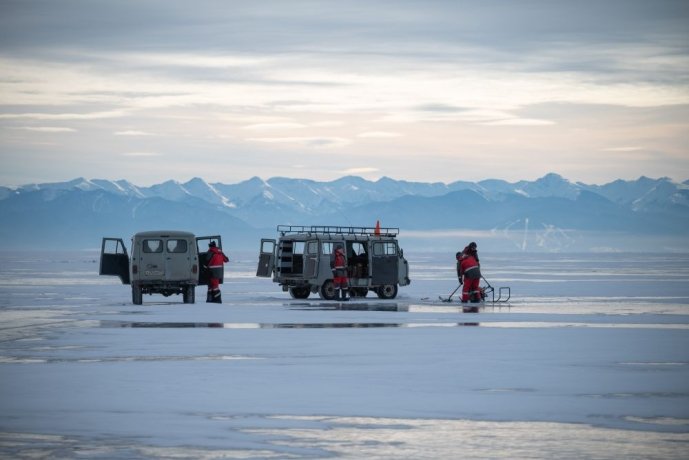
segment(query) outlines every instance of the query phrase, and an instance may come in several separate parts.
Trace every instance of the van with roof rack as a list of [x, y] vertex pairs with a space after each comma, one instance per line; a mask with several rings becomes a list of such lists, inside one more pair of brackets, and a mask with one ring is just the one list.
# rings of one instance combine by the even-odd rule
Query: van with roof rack
[[311, 293], [318, 293], [322, 299], [331, 300], [336, 299], [337, 293], [333, 281], [332, 263], [335, 248], [340, 245], [344, 248], [347, 264], [349, 283], [349, 293], [351, 297], [366, 297], [369, 291], [375, 292], [380, 299], [392, 299], [397, 296], [398, 287], [410, 284], [409, 267], [397, 240], [399, 228], [362, 227], [278, 225], [278, 239], [261, 239], [259, 261], [257, 272], [257, 277], [270, 277], [295, 299], [307, 299]]

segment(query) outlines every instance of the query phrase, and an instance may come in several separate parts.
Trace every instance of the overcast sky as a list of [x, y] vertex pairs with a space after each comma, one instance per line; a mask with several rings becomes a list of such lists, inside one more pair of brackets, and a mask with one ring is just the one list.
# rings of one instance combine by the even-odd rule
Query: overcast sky
[[277, 176], [330, 180], [352, 173], [372, 180], [386, 175], [398, 179], [445, 182], [486, 179], [531, 180], [553, 171], [571, 180], [598, 184], [618, 179], [667, 176], [680, 181], [689, 180], [689, 1], [635, 0], [275, 1], [62, 1], [0, 0], [0, 186], [83, 178], [127, 179], [141, 186], [172, 179], [184, 181], [197, 176], [212, 182], [234, 183], [255, 176], [266, 178]]

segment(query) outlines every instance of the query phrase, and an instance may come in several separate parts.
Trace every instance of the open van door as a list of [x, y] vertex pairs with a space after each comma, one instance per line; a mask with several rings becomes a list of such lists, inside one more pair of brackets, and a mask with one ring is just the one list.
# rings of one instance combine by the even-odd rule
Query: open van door
[[99, 275], [104, 275], [119, 276], [123, 284], [130, 284], [129, 259], [123, 240], [119, 238], [103, 238], [101, 251], [100, 262]]
[[261, 277], [271, 277], [274, 270], [275, 260], [275, 252], [276, 240], [272, 239], [261, 239], [260, 253], [258, 266], [256, 276]]
[[372, 268], [372, 283], [375, 285], [396, 285], [398, 281], [398, 268], [399, 260], [397, 246], [396, 242], [390, 241], [373, 241]]
[[[208, 246], [212, 240], [215, 242], [218, 248], [222, 250], [221, 235], [215, 235], [213, 236], [208, 236], [196, 237], [196, 242], [199, 261], [199, 274], [198, 285], [208, 285], [210, 274], [210, 270], [207, 266], [208, 258]], [[223, 284], [223, 276], [220, 279], [220, 284]]]

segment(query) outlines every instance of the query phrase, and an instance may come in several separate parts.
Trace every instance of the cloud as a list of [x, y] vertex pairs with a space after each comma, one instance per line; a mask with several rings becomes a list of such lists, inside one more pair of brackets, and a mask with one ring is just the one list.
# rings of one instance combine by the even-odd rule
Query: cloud
[[142, 131], [134, 130], [127, 130], [123, 131], [118, 131], [114, 133], [115, 135], [120, 136], [152, 136], [155, 134], [151, 133]]
[[151, 157], [162, 156], [162, 154], [161, 153], [153, 152], [125, 152], [127, 153], [122, 153], [122, 156], [133, 157]]
[[332, 147], [330, 148], [343, 147], [351, 143], [351, 141], [347, 139], [338, 137], [269, 137], [267, 138], [247, 138], [246, 141], [254, 142], [278, 144], [291, 144], [296, 143], [311, 147]]
[[396, 138], [402, 136], [402, 134], [393, 132], [372, 131], [370, 132], [364, 132], [357, 135], [357, 137], [362, 138]]
[[300, 123], [286, 122], [277, 122], [273, 123], [261, 123], [245, 126], [241, 129], [259, 131], [275, 130], [294, 129], [298, 129], [306, 127], [306, 125]]
[[316, 122], [312, 123], [311, 122], [309, 126], [314, 127], [340, 127], [345, 125], [346, 124], [342, 121], [322, 121], [320, 122]]
[[[104, 4], [62, 2], [39, 12], [30, 2], [16, 2], [0, 18], [3, 40], [0, 56], [0, 120], [7, 134], [10, 126], [68, 124], [78, 128], [79, 136], [54, 136], [56, 157], [88, 151], [101, 144], [103, 132], [122, 143], [157, 134], [157, 148], [131, 145], [123, 149], [162, 149], [170, 159], [229, 152], [246, 138], [245, 150], [266, 152], [262, 160], [247, 155], [244, 171], [262, 171], [269, 156], [301, 163], [306, 149], [343, 148], [346, 157], [369, 155], [376, 159], [396, 156], [395, 172], [408, 178], [469, 174], [472, 157], [489, 156], [501, 173], [517, 179], [534, 174], [522, 151], [549, 152], [549, 166], [565, 174], [575, 166], [585, 172], [593, 161], [608, 177], [619, 174], [618, 156], [642, 144], [652, 162], [628, 165], [644, 175], [663, 168], [665, 174], [687, 174], [686, 144], [688, 106], [689, 45], [686, 40], [687, 8], [677, 6], [682, 2], [605, 1], [588, 3], [536, 1], [532, 9], [501, 2], [396, 2], [393, 9], [381, 2], [356, 2], [356, 6], [315, 2], [239, 2], [229, 9], [202, 0], [198, 9], [160, 8], [157, 3], [115, 2]], [[1, 147], [0, 156], [13, 151], [37, 151], [32, 144], [49, 136], [12, 136]], [[10, 165], [18, 173], [34, 161]], [[424, 168], [417, 167], [418, 152], [424, 152]], [[73, 161], [83, 169], [99, 162]], [[152, 156], [152, 152], [134, 152], [127, 155]], [[122, 174], [132, 174], [121, 160]], [[613, 158], [603, 169], [598, 161]], [[663, 158], [681, 158], [671, 165]], [[378, 143], [374, 153], [366, 147]]]
[[16, 127], [12, 129], [24, 130], [38, 132], [53, 133], [72, 132], [76, 132], [77, 130], [72, 128], [64, 127]]
[[528, 127], [541, 126], [547, 126], [554, 125], [555, 122], [547, 120], [536, 119], [514, 118], [499, 120], [477, 123], [481, 125], [492, 126], [524, 126]]
[[602, 151], [611, 152], [635, 152], [644, 150], [644, 148], [642, 147], [637, 147], [630, 146], [626, 147], [614, 147], [602, 149]]
[[381, 171], [377, 168], [371, 167], [361, 167], [357, 168], [350, 168], [343, 171], [342, 172], [343, 174], [348, 175], [353, 175], [366, 174], [377, 173]]
[[47, 120], [87, 120], [107, 118], [123, 117], [127, 114], [125, 111], [117, 110], [112, 111], [89, 112], [85, 113], [10, 113], [0, 114], [0, 119], [24, 119]]

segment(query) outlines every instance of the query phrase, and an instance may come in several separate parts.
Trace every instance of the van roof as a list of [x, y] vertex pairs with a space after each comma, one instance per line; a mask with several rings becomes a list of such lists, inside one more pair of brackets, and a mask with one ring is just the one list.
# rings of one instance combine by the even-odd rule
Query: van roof
[[195, 235], [193, 233], [185, 231], [169, 230], [155, 230], [153, 231], [149, 231], [139, 232], [134, 235], [134, 238], [141, 237], [152, 237], [165, 238], [169, 237], [186, 238], [195, 238]]

